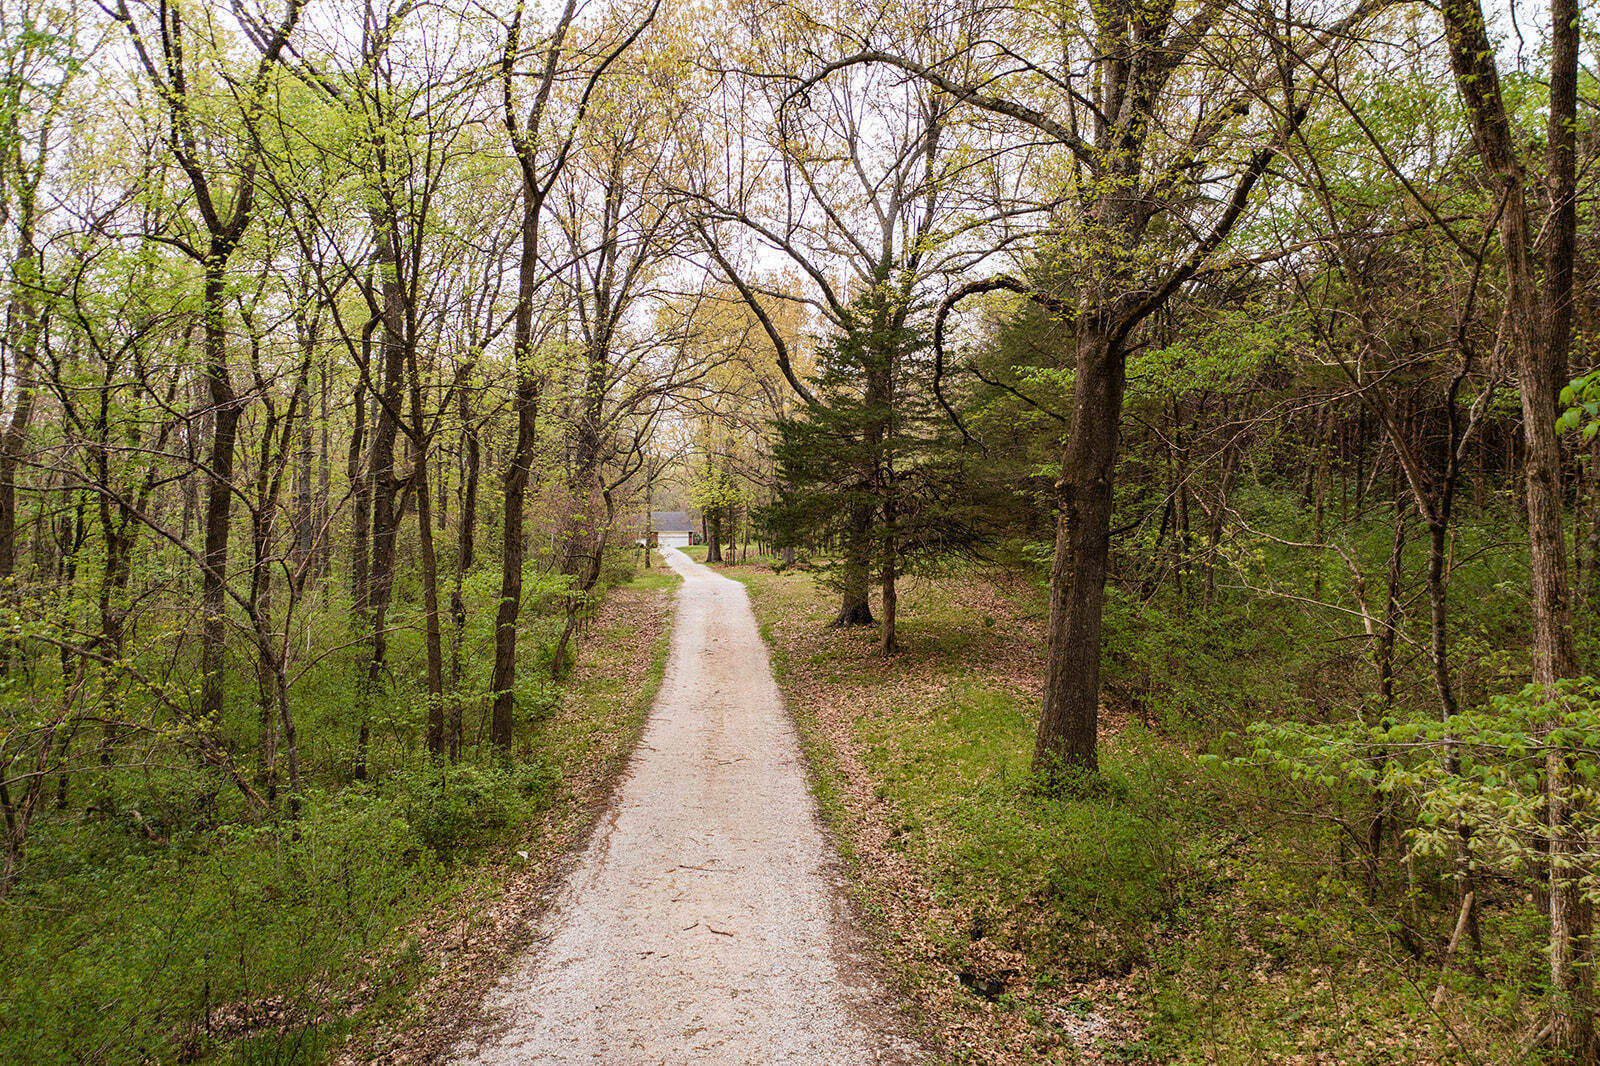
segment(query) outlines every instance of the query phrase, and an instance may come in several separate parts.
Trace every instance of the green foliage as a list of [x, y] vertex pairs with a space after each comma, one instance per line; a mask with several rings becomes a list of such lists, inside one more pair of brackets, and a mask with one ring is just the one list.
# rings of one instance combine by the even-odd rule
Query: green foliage
[[[1408, 835], [1413, 854], [1452, 860], [1467, 828], [1467, 847], [1472, 863], [1484, 869], [1539, 878], [1548, 853], [1543, 848], [1546, 774], [1552, 752], [1567, 766], [1567, 792], [1581, 823], [1572, 827], [1579, 840], [1594, 840], [1596, 785], [1600, 775], [1600, 693], [1593, 678], [1561, 681], [1552, 693], [1536, 685], [1492, 699], [1486, 706], [1442, 720], [1406, 717], [1317, 725], [1292, 722], [1255, 724], [1250, 729], [1252, 762], [1273, 767], [1294, 782], [1309, 781], [1334, 792], [1353, 785], [1366, 795], [1379, 794], [1416, 812]], [[1600, 853], [1591, 846], [1588, 860], [1575, 863], [1586, 892], [1600, 899]]]
[[1559, 402], [1564, 409], [1557, 423], [1560, 432], [1579, 432], [1584, 443], [1591, 441], [1600, 430], [1600, 371], [1593, 371], [1574, 379], [1560, 391]]
[[743, 493], [739, 482], [725, 471], [711, 469], [702, 472], [691, 486], [690, 497], [695, 507], [704, 512], [736, 505], [742, 501]]
[[560, 779], [556, 767], [542, 760], [508, 767], [459, 765], [421, 768], [398, 773], [388, 787], [394, 791], [398, 810], [423, 843], [446, 859], [466, 848], [490, 843], [507, 830], [538, 814], [547, 806]]
[[1304, 703], [1298, 679], [1315, 672], [1327, 653], [1317, 645], [1312, 621], [1290, 605], [1230, 600], [1199, 611], [1170, 595], [1141, 600], [1117, 590], [1108, 590], [1105, 618], [1106, 635], [1102, 669], [1108, 702], [1135, 711], [1167, 732], [1205, 744], [1222, 733], [1263, 717], [1275, 718]]
[[[120, 1062], [173, 1059], [268, 1024], [246, 1021], [265, 1006], [277, 1010], [282, 1025], [303, 1034], [326, 1025], [339, 1026], [361, 1003], [327, 999], [331, 989], [350, 988], [365, 974], [373, 951], [387, 952], [393, 928], [439, 902], [452, 886], [393, 794], [307, 792], [298, 820], [277, 826], [225, 826], [214, 831], [174, 833], [169, 842], [129, 846], [122, 825], [87, 823], [56, 827], [36, 843], [36, 863], [44, 867], [8, 897], [0, 919], [0, 1026], [0, 1060], [33, 1063]], [[384, 982], [403, 982], [413, 975], [399, 968]]]
[[905, 324], [905, 314], [882, 287], [859, 298], [853, 305], [852, 327], [818, 351], [815, 390], [820, 404], [777, 422], [773, 449], [783, 490], [758, 516], [773, 543], [799, 545], [848, 543], [864, 533], [876, 560], [891, 542], [900, 569], [924, 568], [952, 555], [970, 554], [992, 539], [997, 499], [1009, 502], [1010, 491], [985, 478], [979, 452], [963, 446], [948, 418], [932, 403], [928, 342], [922, 331]]
[[1183, 333], [1170, 344], [1138, 353], [1129, 359], [1127, 400], [1130, 404], [1167, 403], [1201, 393], [1227, 392], [1283, 364], [1285, 358], [1302, 336], [1305, 327], [1292, 318], [1275, 317], [1269, 308], [1249, 303], [1208, 312], [1202, 308], [1185, 320]]
[[[280, 791], [278, 821], [251, 813], [224, 772], [195, 766], [194, 731], [172, 722], [164, 700], [184, 697], [138, 677], [159, 678], [164, 634], [147, 627], [120, 665], [90, 674], [75, 692], [91, 722], [66, 721], [59, 735], [76, 728], [70, 775], [52, 777], [32, 826], [18, 880], [0, 905], [0, 1062], [58, 1063], [163, 1061], [320, 1062], [347, 1034], [404, 1011], [403, 998], [423, 972], [424, 958], [397, 935], [419, 916], [442, 907], [478, 874], [474, 865], [564, 796], [563, 780], [600, 748], [634, 735], [650, 697], [635, 691], [580, 692], [555, 686], [537, 666], [555, 641], [567, 579], [529, 567], [518, 693], [518, 747], [539, 753], [510, 765], [431, 765], [420, 748], [426, 705], [420, 631], [407, 627], [392, 630], [384, 692], [373, 702], [368, 781], [351, 781], [357, 678], [365, 667], [360, 646], [311, 662], [291, 690], [308, 787], [296, 798], [296, 816]], [[62, 693], [53, 652], [7, 674], [0, 696], [6, 740], [30, 746], [61, 715]], [[463, 652], [466, 761], [474, 758], [482, 697], [472, 686], [487, 677], [498, 576], [486, 568], [467, 575]], [[325, 609], [307, 613], [295, 637], [321, 648], [348, 642], [348, 600], [332, 580], [319, 590]], [[238, 702], [213, 734], [234, 751], [259, 788], [261, 779], [247, 759], [259, 740], [250, 687], [231, 686]], [[120, 731], [116, 765], [101, 768], [94, 742], [108, 728]], [[28, 632], [53, 636], [67, 631], [35, 621]], [[609, 579], [626, 579], [627, 565], [606, 571]]]

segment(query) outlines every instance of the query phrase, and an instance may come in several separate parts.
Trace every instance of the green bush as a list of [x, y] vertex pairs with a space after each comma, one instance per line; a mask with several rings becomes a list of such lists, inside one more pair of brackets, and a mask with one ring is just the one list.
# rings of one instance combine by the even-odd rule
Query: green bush
[[421, 769], [398, 774], [391, 783], [402, 816], [424, 844], [447, 858], [462, 848], [482, 844], [542, 810], [547, 805], [560, 778], [554, 766], [540, 761], [507, 768], [462, 765]]
[[[408, 981], [419, 963], [385, 959], [397, 928], [437, 903], [453, 883], [440, 861], [499, 838], [549, 804], [558, 782], [553, 766], [537, 763], [504, 769], [465, 766], [405, 770], [374, 786], [304, 794], [298, 820], [257, 826], [242, 824], [174, 831], [168, 839], [149, 839], [127, 818], [46, 823], [33, 842], [31, 874], [0, 907], [0, 1062], [47, 1064], [165, 1061], [228, 1049], [241, 1062], [317, 1062], [361, 1010]], [[174, 788], [154, 781], [141, 800], [153, 808], [145, 825], [165, 829], [163, 808], [150, 800], [172, 796]], [[347, 1004], [327, 1001], [327, 990], [366, 985], [368, 1000]], [[386, 980], [356, 973], [376, 958]]]
[[[326, 988], [357, 985], [348, 975], [409, 916], [436, 902], [443, 881], [437, 858], [390, 796], [307, 792], [298, 822], [175, 833], [167, 843], [131, 838], [118, 822], [57, 825], [33, 842], [43, 865], [4, 902], [0, 923], [0, 1061], [38, 1064], [161, 1061], [199, 1053], [259, 1029], [258, 1042], [316, 1043], [315, 1030], [346, 1025], [344, 1005], [326, 1000]], [[269, 1023], [258, 1016], [267, 1003], [276, 1014]]]

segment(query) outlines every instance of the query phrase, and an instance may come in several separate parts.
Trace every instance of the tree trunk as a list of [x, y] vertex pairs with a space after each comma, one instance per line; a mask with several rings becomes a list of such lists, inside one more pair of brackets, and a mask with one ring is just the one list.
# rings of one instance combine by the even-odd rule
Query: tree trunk
[[404, 480], [396, 472], [395, 446], [398, 436], [408, 341], [405, 316], [405, 292], [397, 273], [397, 257], [391, 229], [374, 221], [382, 296], [381, 379], [375, 382], [376, 409], [366, 480], [372, 501], [371, 562], [358, 613], [369, 643], [364, 685], [359, 699], [361, 719], [354, 772], [357, 780], [366, 777], [371, 706], [380, 686], [387, 659], [387, 612], [391, 599], [395, 566], [395, 548], [401, 516], [397, 503]]
[[204, 336], [205, 371], [213, 423], [208, 479], [203, 560], [201, 655], [201, 718], [216, 722], [222, 721], [225, 681], [223, 658], [225, 638], [225, 603], [236, 435], [242, 407], [235, 394], [227, 364], [224, 306], [227, 292], [226, 271], [227, 255], [214, 252], [207, 260], [202, 309]]
[[[16, 288], [10, 300], [8, 346], [12, 354], [12, 366], [1, 368], [10, 374], [7, 389], [14, 406], [0, 438], [0, 588], [8, 601], [16, 601], [16, 590], [10, 586], [16, 571], [16, 473], [35, 402], [34, 357], [40, 327], [39, 314], [28, 288], [36, 282], [36, 252], [33, 247], [33, 197], [24, 194], [17, 205], [19, 233], [18, 248], [12, 273]], [[10, 649], [0, 659], [0, 670], [9, 667]]]
[[[1552, 32], [1551, 89], [1547, 133], [1547, 192], [1552, 211], [1544, 235], [1544, 293], [1541, 301], [1534, 261], [1534, 228], [1527, 199], [1526, 176], [1502, 96], [1495, 57], [1478, 0], [1450, 0], [1441, 7], [1456, 84], [1470, 117], [1477, 152], [1500, 197], [1498, 229], [1505, 262], [1507, 345], [1515, 357], [1521, 395], [1524, 453], [1523, 474], [1532, 570], [1533, 681], [1547, 688], [1577, 672], [1577, 658], [1571, 625], [1556, 402], [1570, 341], [1575, 218], [1576, 79], [1580, 27], [1577, 0], [1555, 0], [1551, 5]], [[1550, 951], [1554, 1049], [1582, 1066], [1596, 1063], [1592, 978], [1587, 960], [1591, 918], [1579, 884], [1580, 845], [1572, 836], [1572, 777], [1567, 753], [1553, 746], [1547, 754], [1546, 798], [1549, 823]]]
[[721, 523], [722, 515], [722, 505], [716, 504], [706, 508], [703, 514], [707, 547], [707, 564], [724, 562], [721, 549], [722, 535]]
[[501, 595], [496, 613], [495, 654], [491, 683], [493, 702], [491, 733], [493, 745], [503, 756], [510, 753], [513, 736], [516, 643], [520, 613], [524, 555], [523, 534], [525, 495], [531, 476], [539, 400], [538, 379], [532, 364], [532, 313], [539, 268], [537, 240], [540, 201], [525, 179], [518, 300], [515, 317], [513, 353], [517, 381], [512, 406], [517, 425], [516, 441], [503, 478], [504, 497]]
[[874, 623], [869, 602], [870, 575], [873, 550], [871, 531], [871, 502], [853, 499], [849, 505], [849, 519], [843, 546], [842, 579], [843, 584], [841, 608], [830, 626], [840, 628], [858, 626], [869, 626]]
[[567, 647], [579, 624], [580, 614], [598, 581], [614, 515], [614, 509], [610, 492], [602, 486], [599, 490], [605, 513], [604, 523], [600, 528], [582, 581], [575, 595], [568, 596], [565, 625], [552, 658], [551, 669], [552, 680], [559, 681], [564, 676]]
[[367, 409], [370, 402], [366, 385], [365, 368], [372, 362], [363, 355], [363, 372], [355, 384], [352, 430], [347, 453], [346, 476], [351, 487], [352, 505], [352, 538], [350, 554], [351, 566], [349, 575], [350, 593], [354, 619], [359, 619], [365, 611], [368, 579], [371, 511], [371, 486], [362, 469], [363, 452], [366, 445]]
[[1072, 423], [1062, 462], [1061, 505], [1051, 579], [1050, 612], [1043, 702], [1034, 758], [1035, 770], [1048, 775], [1066, 766], [1093, 772], [1098, 768], [1096, 752], [1102, 612], [1109, 551], [1113, 485], [1125, 379], [1124, 355], [1099, 318], [1086, 314], [1079, 318]]
[[[324, 578], [330, 575], [332, 562], [332, 546], [328, 528], [331, 517], [331, 470], [329, 397], [331, 390], [329, 359], [322, 360], [320, 376], [320, 402], [318, 473], [318, 486], [316, 516], [318, 560], [316, 568], [319, 576]], [[360, 398], [358, 394], [356, 406], [359, 410]]]
[[[294, 577], [297, 594], [302, 593], [308, 580], [314, 581], [315, 517], [312, 488], [314, 455], [313, 428], [310, 413], [311, 398], [308, 391], [299, 416], [298, 441], [298, 456], [295, 471], [295, 528]], [[307, 367], [311, 366], [316, 346], [316, 329], [314, 325], [301, 325], [302, 356]]]
[[449, 731], [449, 757], [453, 763], [459, 756], [463, 727], [463, 697], [460, 689], [462, 677], [461, 653], [466, 621], [466, 609], [464, 601], [464, 579], [475, 563], [475, 526], [481, 464], [477, 428], [473, 421], [470, 400], [470, 376], [464, 372], [458, 387], [458, 410], [462, 428], [465, 469], [462, 478], [462, 502], [458, 511], [457, 569], [451, 596], [452, 630], [450, 683], [451, 691]]
[[896, 630], [897, 604], [897, 545], [895, 533], [896, 503], [891, 493], [884, 501], [885, 530], [883, 540], [881, 563], [881, 626], [879, 646], [881, 654], [886, 657], [891, 656], [898, 650]]
[[443, 658], [439, 616], [437, 569], [428, 472], [429, 442], [422, 393], [422, 382], [416, 352], [413, 346], [408, 351], [409, 396], [415, 448], [412, 476], [413, 495], [416, 501], [421, 554], [428, 692], [427, 747], [430, 757], [436, 761], [445, 755], [445, 712], [443, 698]]
[[[1397, 500], [1394, 515], [1391, 554], [1388, 567], [1382, 628], [1373, 637], [1372, 654], [1378, 677], [1378, 700], [1384, 731], [1389, 729], [1394, 699], [1394, 654], [1400, 621], [1400, 595], [1403, 558], [1407, 535], [1407, 508]], [[1367, 874], [1367, 892], [1369, 904], [1377, 898], [1380, 853], [1388, 809], [1388, 797], [1383, 787], [1377, 787], [1373, 796], [1374, 811], [1368, 827], [1365, 862]], [[1380, 749], [1373, 759], [1380, 780], [1388, 757], [1387, 751]]]

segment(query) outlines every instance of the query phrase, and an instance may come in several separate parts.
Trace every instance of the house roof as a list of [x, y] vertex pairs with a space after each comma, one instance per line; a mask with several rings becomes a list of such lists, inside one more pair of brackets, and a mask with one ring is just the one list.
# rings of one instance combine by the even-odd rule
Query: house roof
[[651, 513], [651, 528], [657, 531], [693, 531], [694, 525], [686, 511], [656, 511]]

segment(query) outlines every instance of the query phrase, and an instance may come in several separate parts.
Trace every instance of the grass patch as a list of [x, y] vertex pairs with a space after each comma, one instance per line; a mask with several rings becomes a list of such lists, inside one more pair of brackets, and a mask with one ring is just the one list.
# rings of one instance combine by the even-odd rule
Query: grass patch
[[639, 571], [625, 587], [630, 589], [647, 591], [656, 590], [675, 590], [682, 582], [682, 578], [674, 572], [664, 568], [664, 564], [657, 562], [655, 568]]
[[[435, 768], [421, 758], [400, 759], [365, 782], [306, 790], [297, 817], [250, 823], [230, 810], [228, 789], [197, 770], [159, 767], [106, 780], [108, 817], [69, 809], [39, 822], [28, 852], [30, 868], [0, 909], [0, 1061], [48, 1064], [94, 1062], [316, 1063], [353, 1035], [360, 1045], [403, 1026], [413, 993], [441, 961], [418, 935], [469, 918], [504, 889], [504, 860], [514, 849], [549, 854], [556, 836], [574, 837], [639, 734], [662, 676], [668, 644], [662, 593], [677, 577], [659, 574], [617, 589], [590, 625], [577, 680], [519, 723], [518, 750], [528, 754], [509, 767], [486, 760]], [[538, 665], [523, 663], [531, 681]]]
[[[1294, 810], [1320, 805], [1260, 772], [1196, 755], [1223, 742], [1213, 719], [1232, 699], [1247, 716], [1273, 704], [1299, 706], [1294, 680], [1272, 677], [1264, 665], [1229, 671], [1225, 662], [1266, 663], [1272, 642], [1244, 631], [1159, 678], [1153, 666], [1181, 656], [1188, 627], [1223, 634], [1213, 618], [1115, 616], [1126, 629], [1112, 677], [1148, 701], [1113, 710], [1094, 786], [1048, 795], [1029, 772], [1036, 725], [1043, 636], [1036, 589], [963, 576], [910, 582], [901, 599], [903, 653], [886, 662], [873, 652], [875, 632], [827, 630], [834, 597], [802, 574], [744, 574], [782, 687], [800, 722], [822, 809], [858, 879], [858, 891], [941, 1062], [1378, 1063], [1511, 1062], [1536, 1007], [1541, 969], [1537, 924], [1521, 900], [1500, 899], [1473, 967], [1443, 974], [1448, 992], [1439, 1012], [1428, 1003], [1441, 974], [1437, 957], [1405, 947], [1407, 938], [1442, 944], [1453, 909], [1424, 881], [1387, 892], [1410, 910], [1369, 902], [1341, 828], [1328, 819], [1310, 829]], [[1148, 644], [1134, 637], [1157, 624]]]

